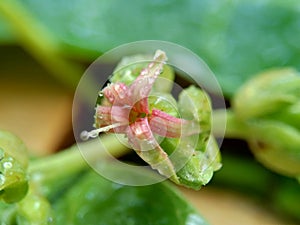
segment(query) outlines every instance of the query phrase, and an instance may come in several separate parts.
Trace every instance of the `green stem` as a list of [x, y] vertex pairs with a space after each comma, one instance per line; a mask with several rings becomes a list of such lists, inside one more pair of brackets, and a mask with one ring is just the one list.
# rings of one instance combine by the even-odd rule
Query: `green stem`
[[[68, 149], [64, 150], [59, 153], [43, 158], [38, 159], [35, 161], [33, 161], [29, 168], [29, 172], [31, 175], [32, 179], [42, 183], [54, 181], [68, 176], [76, 173], [88, 167], [87, 161], [91, 163], [95, 162], [99, 160], [104, 158], [106, 149], [112, 156], [117, 157], [123, 155], [129, 151], [116, 137], [115, 135], [105, 135], [101, 137], [101, 145], [97, 139], [79, 144], [79, 149], [76, 144]], [[80, 151], [84, 150], [84, 158]]]
[[220, 127], [220, 124], [224, 124], [224, 119], [226, 119], [226, 123], [225, 136], [227, 138], [234, 138], [246, 140], [249, 135], [250, 131], [250, 129], [246, 124], [241, 121], [239, 121], [237, 117], [234, 114], [231, 109], [227, 109], [229, 110], [214, 110], [213, 113], [213, 123], [214, 131], [213, 129], [214, 134], [217, 138], [224, 134], [223, 133], [223, 127]]
[[19, 41], [24, 48], [29, 52], [43, 65], [59, 80], [65, 85], [73, 90], [75, 89], [78, 82], [80, 78], [83, 73], [83, 69], [77, 65], [73, 63], [67, 61], [60, 56], [59, 51], [59, 46], [58, 42], [54, 36], [40, 23], [34, 17], [19, 1], [13, 0], [0, 0], [0, 11], [5, 17], [8, 21], [18, 36]]

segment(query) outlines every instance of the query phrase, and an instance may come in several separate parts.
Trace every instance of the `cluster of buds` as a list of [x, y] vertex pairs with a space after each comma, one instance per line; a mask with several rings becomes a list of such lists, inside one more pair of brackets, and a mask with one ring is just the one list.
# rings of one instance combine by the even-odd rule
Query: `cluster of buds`
[[259, 74], [248, 82], [244, 84], [236, 94], [233, 101], [233, 111], [238, 121], [243, 124], [244, 133], [251, 149], [258, 160], [267, 167], [275, 171], [284, 175], [300, 178], [300, 74], [296, 71], [292, 69], [279, 69], [272, 70]]

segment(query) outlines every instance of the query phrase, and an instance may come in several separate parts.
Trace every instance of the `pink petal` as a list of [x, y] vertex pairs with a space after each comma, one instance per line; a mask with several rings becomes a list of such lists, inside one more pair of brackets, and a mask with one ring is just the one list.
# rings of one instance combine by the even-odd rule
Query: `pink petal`
[[128, 93], [128, 87], [123, 83], [117, 82], [119, 83], [112, 83], [103, 89], [103, 93], [108, 100], [112, 105], [124, 105], [129, 104]]
[[102, 105], [96, 107], [96, 127], [101, 127], [110, 125], [115, 124], [122, 124], [122, 125], [115, 128], [110, 132], [121, 133], [125, 133], [125, 131], [129, 123], [128, 117], [129, 119], [130, 108], [126, 108], [121, 106], [114, 106], [110, 107], [106, 106], [100, 106]]
[[131, 85], [129, 88], [129, 94], [131, 101], [131, 105], [135, 105], [135, 110], [148, 114], [149, 112], [147, 99], [151, 91], [153, 85], [158, 76], [162, 71], [167, 58], [164, 52], [159, 50], [155, 53], [155, 55], [153, 61], [146, 68], [142, 70], [140, 74], [137, 78]]
[[159, 110], [153, 109], [152, 112], [151, 116], [149, 118], [149, 122], [152, 132], [153, 132], [161, 136], [174, 138], [178, 138], [182, 136], [189, 136], [191, 135], [200, 133], [200, 128], [199, 124], [195, 121], [191, 121], [178, 118], [172, 116], [164, 112]]
[[127, 134], [129, 142], [132, 147], [142, 159], [150, 165], [153, 169], [157, 169], [161, 174], [167, 177], [171, 177], [175, 182], [178, 181], [177, 178], [175, 169], [167, 154], [163, 150], [159, 145], [153, 135], [147, 120], [147, 118], [140, 118], [134, 123], [130, 125], [127, 129]]

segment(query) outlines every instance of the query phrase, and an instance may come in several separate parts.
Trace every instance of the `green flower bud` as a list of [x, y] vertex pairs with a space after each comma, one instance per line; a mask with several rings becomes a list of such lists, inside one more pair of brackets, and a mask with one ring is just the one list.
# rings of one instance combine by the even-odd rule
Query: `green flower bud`
[[[181, 167], [176, 174], [178, 178], [179, 184], [198, 190], [199, 189], [210, 181], [215, 171], [221, 168], [221, 158], [218, 146], [214, 138], [211, 134], [211, 106], [209, 98], [202, 90], [194, 86], [190, 86], [180, 93], [179, 97], [178, 106], [179, 115], [184, 119], [195, 120], [199, 125], [200, 133], [186, 137], [178, 138], [166, 138], [162, 141], [161, 146], [168, 155], [171, 155], [171, 160], [175, 168]], [[174, 151], [178, 151], [176, 159], [172, 158], [172, 154]], [[182, 160], [186, 162], [182, 166]]]
[[211, 130], [211, 123], [212, 109], [209, 97], [205, 92], [198, 88], [194, 86], [190, 86], [180, 93], [178, 103], [178, 108], [181, 116], [186, 119], [195, 120], [199, 123], [200, 128], [201, 132], [198, 138], [198, 143], [196, 149], [199, 150], [205, 151], [208, 140], [210, 136]]
[[251, 149], [258, 160], [268, 168], [284, 175], [296, 177], [300, 176], [300, 74], [291, 69], [281, 69], [279, 70], [272, 70], [258, 75], [242, 86], [234, 98], [233, 103], [233, 107], [235, 115], [239, 121], [245, 125], [247, 132], [242, 132], [248, 135], [246, 137]]
[[209, 182], [213, 176], [213, 173], [221, 168], [221, 157], [218, 146], [213, 136], [210, 136], [208, 143], [207, 143], [205, 151], [199, 151], [196, 149], [191, 157], [183, 168], [176, 173], [179, 178], [179, 182], [183, 185], [192, 188], [196, 190], [200, 189], [201, 187]]
[[266, 120], [251, 124], [251, 130], [253, 135], [248, 140], [251, 149], [258, 160], [267, 167], [275, 171], [285, 175], [292, 176], [296, 176], [300, 174], [300, 131], [287, 124], [277, 121], [268, 121]]
[[171, 115], [175, 117], [178, 117], [178, 110], [177, 103], [173, 96], [170, 94], [162, 92], [155, 92], [151, 95], [149, 96], [148, 101], [149, 106], [150, 110], [154, 109], [158, 109]]
[[300, 74], [296, 71], [292, 69], [280, 69], [276, 70], [271, 70], [257, 75], [250, 80], [241, 87], [234, 97], [233, 102], [233, 107], [235, 112], [237, 116], [243, 120], [254, 118], [259, 118], [277, 113], [295, 104], [299, 104], [300, 98]]
[[26, 148], [22, 141], [18, 138], [12, 134], [8, 132], [0, 131], [0, 199], [1, 199], [8, 203], [11, 203], [19, 201], [26, 195], [28, 188], [28, 183], [26, 171], [28, 161], [26, 152]]
[[194, 86], [190, 86], [182, 92], [179, 96], [178, 106], [180, 114], [183, 118], [188, 119], [194, 120], [198, 121], [200, 128], [201, 132], [199, 133], [197, 142], [195, 146], [194, 151], [191, 157], [186, 164], [177, 174], [181, 183], [188, 187], [192, 187], [194, 189], [200, 189], [201, 186], [207, 184], [211, 179], [215, 170], [221, 169], [221, 159], [218, 146], [214, 138], [211, 134], [211, 121], [212, 109], [209, 97], [205, 92], [198, 88]]
[[53, 224], [52, 211], [51, 206], [47, 199], [42, 196], [31, 191], [30, 191], [28, 195], [21, 201], [18, 204], [18, 213], [17, 218], [18, 224], [31, 225], [46, 225]]
[[28, 166], [28, 160], [29, 162], [27, 149], [26, 147], [22, 140], [11, 133], [6, 131], [0, 130], [0, 147], [4, 152], [12, 157], [17, 161], [26, 169]]

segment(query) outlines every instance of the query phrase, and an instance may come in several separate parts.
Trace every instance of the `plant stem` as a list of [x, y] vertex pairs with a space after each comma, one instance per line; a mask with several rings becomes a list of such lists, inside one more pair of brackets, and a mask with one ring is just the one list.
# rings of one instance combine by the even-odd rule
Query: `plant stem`
[[224, 124], [224, 119], [226, 119], [226, 123], [225, 136], [227, 138], [234, 138], [246, 140], [249, 135], [250, 131], [250, 129], [245, 122], [244, 124], [241, 120], [240, 122], [237, 117], [236, 117], [231, 109], [227, 109], [226, 111], [224, 110], [214, 110], [213, 113], [213, 123], [214, 131], [213, 129], [214, 134], [217, 138], [224, 134], [223, 133], [223, 128], [219, 126], [221, 125], [219, 124]]
[[[57, 180], [79, 172], [84, 169], [88, 167], [88, 162], [95, 162], [102, 159], [105, 155], [106, 149], [112, 156], [117, 157], [123, 155], [129, 151], [116, 137], [115, 135], [104, 135], [100, 137], [101, 143], [99, 143], [99, 139], [97, 139], [79, 144], [79, 147], [75, 145], [69, 148], [58, 153], [44, 158], [40, 158], [33, 162], [29, 167], [29, 172], [33, 180], [40, 182], [49, 182]], [[80, 150], [84, 150], [84, 158]]]
[[74, 63], [72, 63], [62, 58], [59, 53], [59, 44], [56, 38], [40, 23], [34, 17], [26, 8], [20, 1], [12, 0], [0, 0], [0, 11], [5, 17], [8, 21], [16, 33], [22, 46], [29, 52], [43, 65], [59, 80], [65, 85], [73, 90], [75, 89], [80, 78], [83, 73], [83, 69]]

